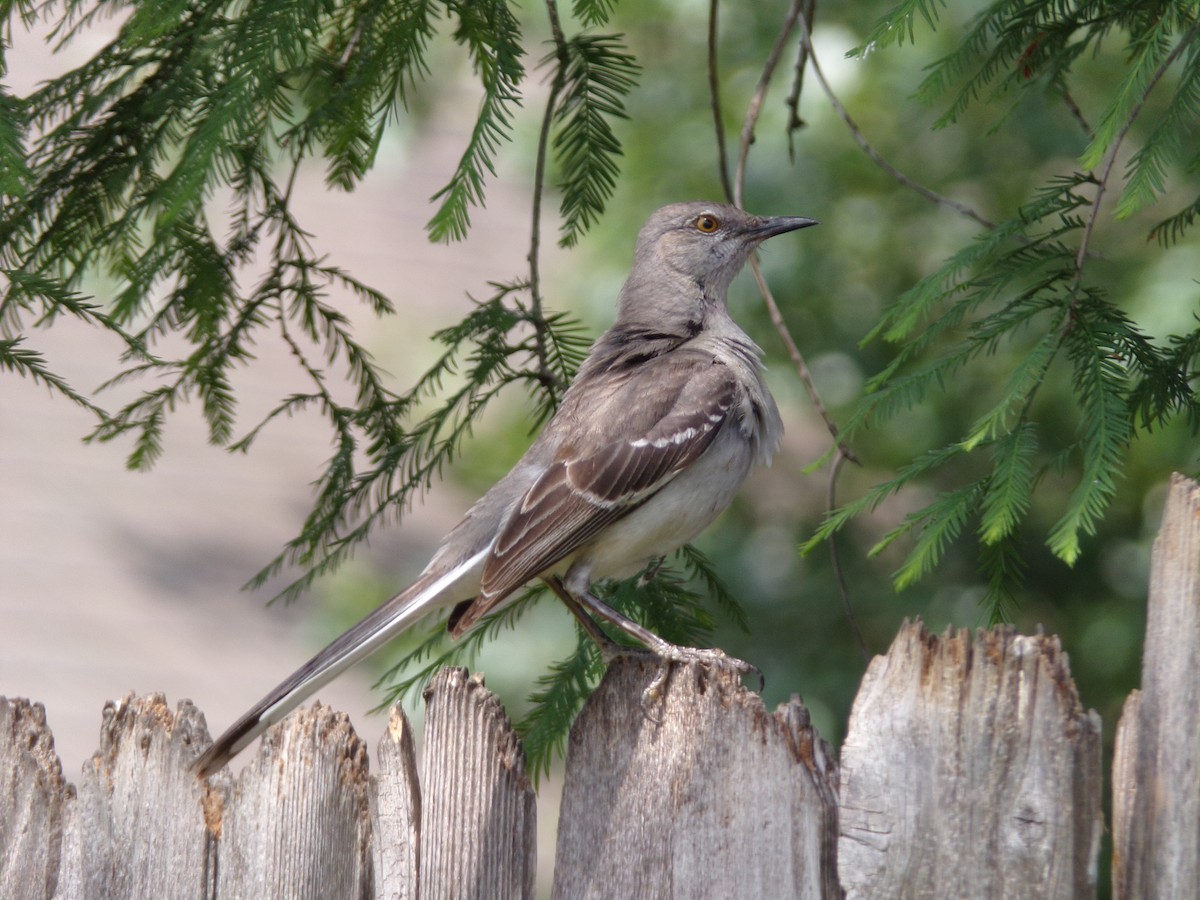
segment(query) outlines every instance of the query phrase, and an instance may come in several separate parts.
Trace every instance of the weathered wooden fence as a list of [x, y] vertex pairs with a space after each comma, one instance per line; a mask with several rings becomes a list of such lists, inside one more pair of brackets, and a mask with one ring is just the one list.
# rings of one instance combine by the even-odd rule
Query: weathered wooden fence
[[[655, 719], [643, 714], [639, 696], [651, 672], [632, 658], [614, 665], [572, 729], [557, 840], [553, 894], [559, 898], [1002, 898], [1095, 897], [1102, 830], [1101, 719], [1081, 706], [1057, 637], [998, 630], [931, 635], [919, 624], [905, 624], [887, 654], [872, 661], [856, 700], [839, 761], [813, 729], [798, 697], [771, 713], [735, 680], [687, 667], [674, 673]], [[505, 898], [533, 896], [535, 800], [508, 718], [480, 679], [446, 669], [430, 687], [420, 777], [408, 722], [394, 710], [371, 776], [367, 750], [344, 715], [317, 704], [270, 732], [245, 770], [199, 782], [187, 768], [209, 739], [199, 712], [186, 700], [172, 713], [161, 696], [128, 697], [104, 710], [100, 746], [76, 787], [65, 782], [40, 705], [0, 698], [0, 895], [6, 898], [335, 897]], [[1177, 476], [1173, 482], [1153, 561], [1142, 687], [1130, 696], [1117, 729], [1113, 777], [1113, 889], [1117, 898], [1200, 897], [1200, 536], [1200, 485]]]

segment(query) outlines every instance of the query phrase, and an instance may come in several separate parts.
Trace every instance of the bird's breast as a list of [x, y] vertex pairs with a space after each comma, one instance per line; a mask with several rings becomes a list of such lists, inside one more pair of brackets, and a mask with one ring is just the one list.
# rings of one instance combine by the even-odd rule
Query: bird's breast
[[612, 525], [575, 555], [571, 570], [586, 570], [587, 580], [629, 577], [641, 571], [653, 561], [670, 554], [696, 537], [729, 505], [754, 463], [755, 449], [735, 428], [725, 427], [701, 457], [645, 503]]

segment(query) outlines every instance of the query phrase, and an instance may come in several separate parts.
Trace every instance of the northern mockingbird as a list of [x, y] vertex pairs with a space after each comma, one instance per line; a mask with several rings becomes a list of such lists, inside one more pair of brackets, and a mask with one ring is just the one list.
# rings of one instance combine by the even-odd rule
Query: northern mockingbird
[[726, 508], [754, 463], [768, 463], [783, 434], [778, 410], [761, 377], [761, 349], [731, 320], [726, 303], [728, 287], [756, 246], [772, 236], [817, 224], [804, 217], [758, 217], [726, 205], [691, 201], [655, 211], [639, 233], [632, 270], [621, 291], [615, 323], [592, 348], [555, 415], [516, 465], [471, 507], [460, 524], [450, 531], [418, 579], [338, 638], [259, 701], [199, 758], [194, 766], [202, 776], [213, 772], [317, 689], [435, 609], [453, 606], [449, 627], [456, 638], [533, 578], [542, 577], [599, 641], [606, 640], [588, 613], [615, 623], [667, 660], [698, 659], [752, 669], [717, 652], [675, 647], [607, 607], [589, 593], [592, 581], [630, 577], [692, 539]]

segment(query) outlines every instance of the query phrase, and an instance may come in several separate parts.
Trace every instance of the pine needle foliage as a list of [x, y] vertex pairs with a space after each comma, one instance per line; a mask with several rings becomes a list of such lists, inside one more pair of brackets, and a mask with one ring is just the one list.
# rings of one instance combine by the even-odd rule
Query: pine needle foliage
[[[1014, 362], [1006, 377], [993, 381], [977, 415], [956, 438], [923, 454], [861, 497], [832, 511], [804, 547], [806, 551], [918, 480], [945, 488], [875, 544], [875, 555], [904, 538], [907, 550], [893, 578], [898, 588], [912, 584], [938, 565], [950, 543], [972, 532], [988, 587], [985, 608], [993, 622], [1009, 616], [1015, 586], [1023, 575], [1021, 533], [1039, 488], [1048, 477], [1073, 479], [1064, 507], [1042, 538], [1053, 555], [1074, 565], [1115, 495], [1130, 444], [1141, 433], [1179, 419], [1195, 434], [1200, 423], [1200, 398], [1195, 391], [1200, 330], [1153, 339], [1135, 322], [1094, 272], [1098, 236], [1104, 223], [1127, 218], [1165, 197], [1172, 173], [1196, 171], [1195, 139], [1200, 103], [1200, 15], [1193, 2], [1125, 3], [1005, 0], [987, 5], [976, 15], [956, 48], [930, 66], [916, 96], [927, 103], [949, 102], [937, 125], [955, 124], [975, 102], [1019, 101], [1035, 89], [1075, 112], [1086, 128], [1070, 91], [1075, 65], [1103, 41], [1120, 42], [1124, 63], [1116, 88], [1086, 137], [1076, 170], [1052, 177], [1041, 191], [1012, 215], [984, 232], [898, 298], [866, 339], [894, 345], [893, 360], [873, 378], [842, 434], [848, 439], [928, 400], [1002, 348]], [[918, 22], [937, 28], [944, 5], [921, 1], [901, 3], [879, 23], [857, 54], [917, 39]], [[1065, 445], [1053, 443], [1037, 399], [1044, 384], [1057, 372], [1065, 373], [1079, 414], [1075, 436]], [[1160, 222], [1149, 234], [1166, 247], [1181, 240], [1197, 214], [1194, 203]], [[1146, 136], [1129, 156], [1120, 189], [1114, 159], [1136, 125]], [[1152, 99], [1162, 112], [1143, 125], [1144, 111]], [[1109, 190], [1117, 196], [1107, 207], [1101, 204]]]
[[[537, 210], [531, 223], [530, 274], [497, 283], [464, 319], [433, 335], [443, 350], [434, 365], [408, 389], [395, 385], [356, 336], [345, 302], [355, 300], [374, 316], [391, 316], [405, 298], [388, 298], [321, 255], [320, 236], [294, 212], [294, 185], [302, 166], [322, 165], [329, 188], [353, 191], [375, 165], [388, 127], [411, 114], [428, 82], [455, 68], [435, 64], [457, 48], [466, 55], [480, 91], [475, 120], [443, 187], [434, 193], [427, 232], [432, 241], [463, 240], [524, 106], [525, 58], [550, 35], [551, 134], [544, 138], [561, 197], [564, 245], [574, 246], [601, 215], [615, 187], [622, 147], [616, 131], [639, 68], [617, 34], [562, 33], [554, 0], [547, 2], [546, 32], [528, 34], [512, 0], [49, 0], [43, 4], [0, 2], [0, 25], [7, 34], [36, 19], [54, 21], [51, 41], [63, 47], [105, 15], [121, 21], [115, 36], [88, 60], [23, 97], [0, 87], [0, 370], [36, 381], [94, 414], [93, 441], [126, 441], [130, 468], [148, 469], [160, 458], [171, 417], [190, 402], [203, 414], [212, 444], [249, 453], [260, 435], [283, 417], [319, 416], [329, 428], [331, 454], [313, 484], [313, 502], [297, 534], [249, 583], [254, 588], [283, 577], [282, 599], [292, 599], [353, 555], [381, 526], [396, 521], [457, 457], [484, 409], [506, 390], [525, 393], [534, 427], [548, 419], [585, 353], [590, 339], [572, 316], [544, 310], [537, 280]], [[692, 582], [716, 589], [723, 608], [741, 615], [700, 555], [690, 550], [681, 563], [690, 580], [666, 568], [635, 594], [619, 588], [612, 600], [666, 634], [698, 639], [711, 625]], [[547, 765], [601, 671], [597, 655], [582, 642], [537, 685], [526, 730], [536, 767]], [[31, 334], [65, 314], [116, 336], [124, 350], [117, 370], [95, 393], [76, 390], [30, 343]], [[481, 645], [518, 619], [541, 593], [533, 589], [453, 646], [437, 633], [386, 675], [391, 697], [410, 692], [445, 664], [472, 660]], [[281, 343], [295, 364], [296, 386], [257, 421], [244, 422], [237, 387], [264, 341]], [[585, 29], [607, 23], [615, 0], [577, 0], [572, 12]], [[137, 393], [112, 411], [101, 403], [118, 384]], [[106, 286], [94, 299], [81, 291], [98, 283]]]
[[563, 218], [561, 246], [573, 247], [601, 214], [616, 185], [619, 168], [620, 144], [612, 128], [612, 120], [626, 118], [622, 99], [635, 86], [638, 67], [632, 56], [624, 52], [618, 36], [582, 34], [566, 42], [563, 48], [566, 64], [555, 119], [559, 126], [552, 143], [561, 170], [558, 185], [563, 197], [561, 208]]

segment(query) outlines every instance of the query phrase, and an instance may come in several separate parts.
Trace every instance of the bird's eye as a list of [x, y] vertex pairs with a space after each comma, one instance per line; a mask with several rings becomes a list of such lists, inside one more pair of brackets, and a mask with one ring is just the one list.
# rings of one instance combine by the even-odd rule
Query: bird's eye
[[712, 215], [705, 214], [700, 216], [695, 220], [694, 225], [697, 230], [705, 234], [711, 234], [717, 231], [720, 226], [720, 221]]

